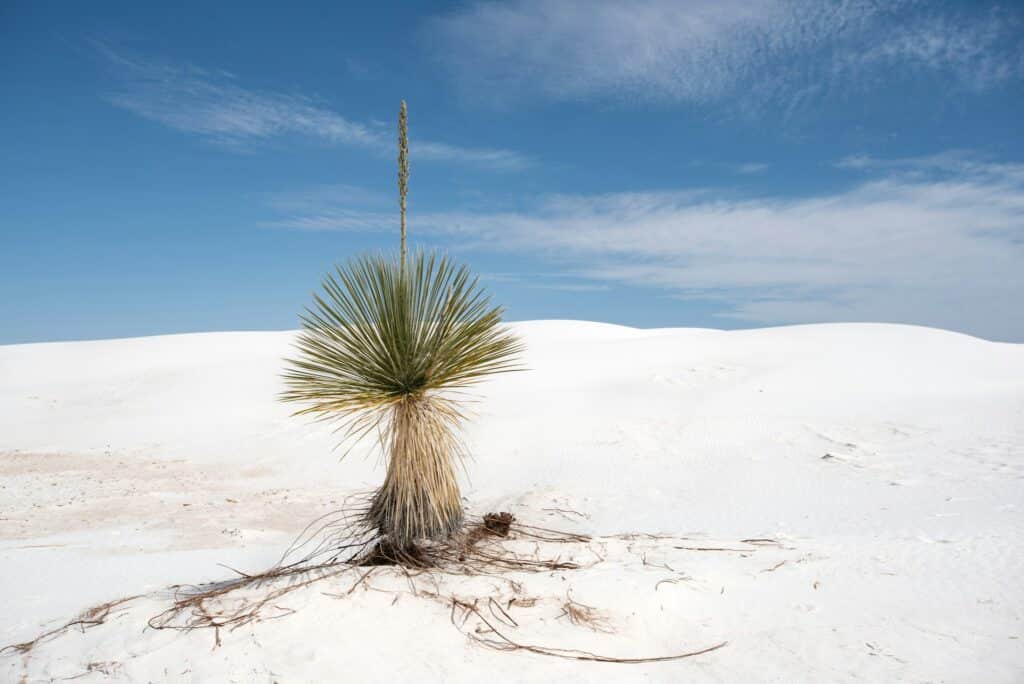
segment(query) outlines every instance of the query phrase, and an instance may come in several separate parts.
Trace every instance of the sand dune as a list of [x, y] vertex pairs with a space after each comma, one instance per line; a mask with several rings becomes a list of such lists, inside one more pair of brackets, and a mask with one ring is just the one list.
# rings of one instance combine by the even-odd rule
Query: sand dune
[[[268, 567], [306, 523], [380, 480], [383, 473], [367, 445], [339, 459], [329, 427], [294, 418], [274, 399], [293, 332], [218, 333], [0, 347], [0, 597], [5, 607], [0, 644], [27, 641], [97, 603], [142, 593], [92, 629], [70, 629], [22, 654], [0, 656], [6, 681], [121, 678], [127, 681], [480, 681], [959, 681], [1014, 682], [1024, 673], [1024, 518], [1024, 345], [994, 343], [936, 329], [880, 324], [811, 325], [756, 330], [636, 329], [571, 320], [514, 323], [527, 342], [526, 371], [481, 384], [467, 441], [473, 455], [464, 489], [470, 511], [507, 510], [531, 524], [593, 535], [593, 541], [559, 550], [586, 566], [581, 570], [514, 576], [518, 590], [502, 579], [438, 577], [447, 595], [494, 600], [509, 607], [519, 641], [625, 656], [673, 653], [729, 642], [717, 651], [686, 660], [635, 665], [591, 663], [485, 649], [450, 622], [450, 605], [410, 594], [401, 574], [387, 569], [347, 595], [354, 578], [338, 576], [289, 595], [281, 617], [222, 633], [219, 648], [209, 630], [184, 633], [146, 629], [146, 621], [167, 605], [166, 585], [229, 578], [223, 564], [249, 572]], [[594, 608], [594, 624], [576, 624], [562, 613], [568, 599]]]

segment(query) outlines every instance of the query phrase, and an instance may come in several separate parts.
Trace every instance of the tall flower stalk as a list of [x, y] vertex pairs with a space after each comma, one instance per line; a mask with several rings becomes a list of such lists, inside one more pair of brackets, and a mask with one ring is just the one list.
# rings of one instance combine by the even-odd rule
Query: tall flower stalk
[[400, 251], [401, 271], [404, 276], [406, 261], [406, 201], [408, 190], [409, 169], [407, 107], [405, 100], [402, 100], [400, 107], [398, 131], [398, 180], [400, 215]]
[[401, 248], [397, 258], [377, 254], [358, 257], [326, 276], [311, 308], [301, 317], [303, 328], [296, 342], [296, 356], [286, 361], [284, 400], [305, 404], [297, 413], [337, 421], [346, 440], [375, 436], [388, 464], [384, 482], [372, 499], [364, 521], [379, 532], [396, 553], [411, 553], [418, 540], [446, 538], [462, 526], [463, 512], [455, 463], [463, 454], [458, 432], [465, 419], [457, 393], [496, 373], [514, 370], [522, 344], [501, 322], [502, 308], [491, 304], [490, 298], [465, 266], [458, 266], [445, 256], [418, 250], [407, 260], [405, 233], [405, 212], [408, 177], [407, 109], [403, 100], [399, 120], [399, 191], [401, 219]]

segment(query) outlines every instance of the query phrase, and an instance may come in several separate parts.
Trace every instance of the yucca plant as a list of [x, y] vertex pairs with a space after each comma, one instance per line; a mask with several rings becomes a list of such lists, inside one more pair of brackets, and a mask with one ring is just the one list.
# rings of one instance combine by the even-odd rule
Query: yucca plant
[[307, 404], [296, 414], [309, 414], [339, 422], [346, 440], [376, 436], [388, 462], [384, 484], [375, 492], [364, 518], [367, 525], [377, 531], [396, 554], [412, 553], [417, 540], [442, 540], [460, 529], [464, 517], [455, 466], [463, 454], [458, 432], [464, 419], [459, 391], [495, 373], [514, 370], [521, 342], [501, 324], [502, 308], [496, 307], [466, 266], [457, 266], [445, 256], [418, 250], [408, 261], [406, 255], [405, 211], [408, 176], [407, 106], [403, 100], [399, 120], [399, 192], [402, 240], [397, 258], [378, 254], [358, 257], [326, 277], [312, 307], [302, 316], [303, 330], [296, 341], [297, 357], [287, 360], [283, 400]]

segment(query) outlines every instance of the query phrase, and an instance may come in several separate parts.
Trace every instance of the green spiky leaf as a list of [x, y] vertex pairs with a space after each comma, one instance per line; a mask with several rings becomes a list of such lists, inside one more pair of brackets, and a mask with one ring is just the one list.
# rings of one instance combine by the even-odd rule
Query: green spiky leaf
[[453, 264], [447, 257], [421, 251], [412, 257], [404, 277], [399, 260], [374, 254], [356, 259], [324, 278], [322, 292], [314, 296], [315, 303], [302, 318], [304, 329], [297, 341], [298, 357], [288, 360], [283, 399], [307, 404], [299, 413], [341, 418], [364, 416], [408, 396], [467, 387], [493, 374], [517, 369], [515, 358], [523, 346], [501, 323], [502, 308], [492, 305], [488, 296], [466, 267]]

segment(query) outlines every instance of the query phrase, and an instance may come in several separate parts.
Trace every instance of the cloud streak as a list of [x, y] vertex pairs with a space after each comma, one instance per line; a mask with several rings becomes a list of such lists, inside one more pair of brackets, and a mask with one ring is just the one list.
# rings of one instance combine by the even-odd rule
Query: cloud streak
[[[108, 98], [112, 104], [140, 116], [181, 132], [196, 134], [217, 143], [229, 146], [242, 146], [283, 136], [301, 136], [325, 143], [358, 147], [380, 154], [391, 154], [395, 143], [392, 136], [383, 134], [379, 128], [348, 119], [310, 98], [300, 95], [244, 89], [231, 74], [190, 67], [128, 58], [101, 44], [93, 45], [117, 68], [123, 86]], [[422, 141], [413, 145], [419, 159], [468, 164], [487, 169], [513, 171], [530, 166], [533, 160], [512, 150], [457, 146], [440, 142]]]
[[820, 0], [694, 0], [684, 3], [673, 0], [635, 0], [626, 4], [615, 0], [517, 0], [508, 3], [476, 2], [430, 21], [425, 29], [436, 54], [466, 93], [489, 93], [497, 100], [528, 96], [556, 100], [604, 98], [707, 104], [727, 99], [797, 101], [814, 92], [864, 81], [865, 75], [887, 75], [897, 71], [927, 69], [954, 75], [973, 88], [985, 88], [1020, 76], [1024, 70], [1019, 34], [1020, 18], [997, 11], [954, 16], [909, 0], [828, 2]]
[[[441, 212], [410, 217], [411, 230], [467, 248], [515, 252], [546, 259], [589, 281], [660, 288], [674, 298], [709, 300], [718, 305], [719, 315], [755, 323], [785, 323], [857, 320], [908, 322], [966, 331], [995, 339], [1024, 340], [1024, 268], [1024, 165], [994, 163], [953, 154], [890, 161], [861, 158], [854, 170], [868, 175], [841, 192], [804, 198], [744, 197], [716, 190], [549, 196], [528, 210], [512, 212]], [[292, 228], [351, 229], [357, 224], [346, 217], [309, 219], [297, 214], [279, 222]], [[393, 220], [383, 212], [359, 219], [389, 227]]]

